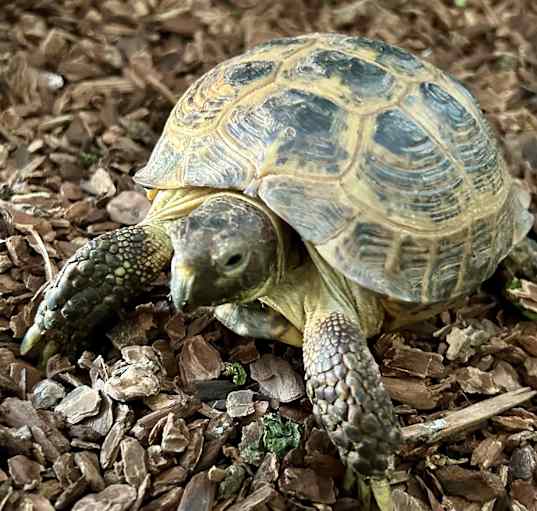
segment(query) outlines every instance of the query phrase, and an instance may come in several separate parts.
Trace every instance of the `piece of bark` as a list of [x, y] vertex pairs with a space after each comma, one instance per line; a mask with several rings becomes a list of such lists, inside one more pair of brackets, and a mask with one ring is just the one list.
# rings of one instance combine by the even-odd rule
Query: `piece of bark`
[[44, 511], [55, 511], [53, 506], [50, 501], [50, 500], [43, 496], [38, 494], [25, 494], [19, 501], [17, 505], [19, 510]]
[[319, 503], [328, 504], [334, 504], [336, 500], [335, 493], [335, 487], [333, 479], [329, 477], [321, 477], [313, 470], [294, 467], [290, 467], [285, 469], [279, 483], [280, 490], [284, 493], [289, 495]]
[[187, 447], [190, 441], [190, 432], [184, 420], [180, 418], [175, 418], [171, 412], [167, 417], [162, 433], [162, 440], [161, 444], [163, 452], [179, 454], [183, 452]]
[[72, 484], [81, 477], [81, 473], [75, 463], [73, 453], [64, 453], [53, 463], [53, 471], [59, 481], [64, 488]]
[[471, 460], [471, 464], [475, 465], [479, 465], [481, 469], [485, 470], [489, 468], [498, 460], [504, 448], [504, 441], [499, 437], [491, 437], [483, 440], [473, 451]]
[[245, 417], [254, 413], [255, 409], [253, 400], [254, 392], [250, 390], [238, 390], [229, 393], [226, 399], [226, 410], [229, 416], [233, 418], [240, 417]]
[[442, 397], [443, 391], [449, 388], [450, 384], [428, 385], [422, 380], [411, 378], [401, 378], [383, 377], [382, 380], [387, 391], [392, 399], [409, 405], [420, 410], [429, 410], [435, 408]]
[[179, 368], [182, 380], [186, 385], [196, 381], [212, 380], [219, 377], [224, 366], [220, 353], [211, 344], [207, 342], [203, 336], [198, 335], [184, 339], [178, 359]]
[[442, 355], [436, 353], [423, 351], [420, 349], [410, 347], [400, 343], [394, 343], [386, 352], [383, 357], [383, 364], [387, 367], [398, 370], [403, 373], [423, 379], [429, 377], [439, 378], [443, 376], [445, 369]]
[[33, 406], [37, 409], [50, 409], [57, 405], [66, 395], [65, 388], [54, 380], [46, 379], [39, 382], [33, 389], [31, 400]]
[[392, 496], [396, 511], [428, 511], [429, 507], [422, 501], [398, 488], [397, 488], [392, 491]]
[[[113, 424], [113, 402], [111, 398], [103, 392], [101, 394], [101, 404], [99, 412], [95, 415], [87, 418], [78, 424], [89, 428], [99, 437], [103, 437], [107, 435]], [[99, 379], [95, 387], [98, 391], [104, 387], [104, 383]]]
[[105, 470], [114, 462], [118, 452], [121, 440], [129, 428], [131, 423], [131, 419], [132, 411], [125, 405], [121, 405], [118, 409], [118, 417], [103, 442], [100, 454], [100, 463], [103, 469]]
[[177, 465], [163, 471], [156, 476], [153, 481], [153, 490], [161, 492], [163, 488], [165, 491], [182, 483], [186, 481], [188, 475], [188, 471], [183, 467], [179, 465]]
[[131, 437], [127, 437], [122, 440], [120, 446], [123, 464], [123, 468], [126, 482], [132, 486], [137, 487], [142, 484], [143, 481], [147, 474], [146, 453], [139, 441]]
[[87, 418], [98, 414], [100, 407], [101, 399], [99, 392], [87, 386], [84, 385], [76, 388], [65, 396], [59, 404], [55, 407], [55, 411], [65, 416], [68, 424], [76, 424]]
[[279, 357], [269, 354], [265, 354], [258, 360], [250, 364], [250, 374], [252, 378], [259, 383], [261, 392], [284, 403], [291, 402], [305, 395], [305, 390], [303, 377], [294, 370], [289, 362]]
[[55, 502], [55, 508], [60, 511], [67, 510], [76, 509], [72, 507], [75, 502], [86, 493], [87, 489], [89, 485], [85, 478], [82, 475], [78, 480], [71, 484], [60, 494], [58, 498]]
[[533, 482], [529, 481], [517, 480], [512, 482], [511, 489], [511, 496], [527, 508], [528, 511], [534, 511], [537, 507], [537, 485]]
[[274, 453], [270, 452], [265, 455], [263, 460], [259, 466], [254, 476], [253, 484], [255, 487], [259, 487], [267, 483], [271, 484], [275, 482], [279, 475], [279, 471], [280, 465], [278, 457]]
[[537, 330], [533, 322], [524, 322], [519, 324], [520, 331], [516, 338], [516, 342], [530, 355], [537, 358]]
[[117, 401], [126, 402], [143, 398], [157, 394], [160, 390], [160, 381], [157, 375], [151, 369], [136, 365], [130, 365], [120, 370], [116, 369], [112, 376], [104, 385], [104, 392]]
[[534, 448], [530, 445], [526, 445], [521, 447], [514, 449], [511, 455], [509, 466], [511, 470], [512, 478], [517, 479], [530, 480], [535, 473], [537, 478], [537, 454]]
[[[4, 449], [8, 456], [14, 456], [18, 454], [24, 455], [30, 458], [34, 458], [35, 446], [32, 441], [31, 436], [24, 434], [24, 429], [7, 428], [7, 427], [0, 425], [0, 445]], [[25, 431], [29, 431], [27, 427]]]
[[179, 487], [180, 488], [173, 488], [157, 498], [152, 500], [142, 507], [141, 507], [140, 511], [167, 511], [176, 509], [183, 495], [184, 489]]
[[522, 388], [522, 384], [520, 382], [520, 378], [514, 367], [506, 361], [499, 360], [492, 371], [492, 376], [495, 384], [505, 391], [510, 391]]
[[44, 467], [38, 463], [30, 459], [23, 455], [18, 455], [8, 459], [7, 463], [9, 471], [15, 485], [21, 488], [25, 491], [31, 491], [37, 488], [41, 481], [41, 473], [44, 469]]
[[457, 370], [454, 375], [456, 381], [466, 393], [477, 393], [489, 395], [499, 394], [500, 388], [494, 383], [493, 374], [482, 371], [475, 367], [469, 366]]
[[188, 470], [194, 470], [202, 454], [204, 442], [205, 441], [203, 429], [199, 427], [191, 430], [190, 442], [186, 449], [179, 458], [179, 464]]
[[534, 421], [531, 419], [526, 419], [521, 417], [513, 416], [501, 416], [497, 417], [493, 417], [491, 420], [496, 424], [500, 426], [504, 429], [508, 431], [515, 431], [534, 430]]
[[[265, 483], [260, 486], [254, 491], [248, 495], [245, 499], [238, 502], [227, 509], [227, 511], [253, 511], [259, 509], [266, 509], [262, 506], [265, 504], [272, 504], [277, 505], [282, 503], [282, 496], [270, 485]], [[283, 509], [285, 508], [277, 507], [274, 509]]]
[[7, 397], [0, 405], [0, 417], [3, 423], [9, 426], [17, 428], [24, 426], [36, 426], [42, 429], [60, 453], [67, 452], [70, 448], [69, 442], [61, 432], [57, 429], [55, 425], [48, 421], [46, 421], [38, 414], [29, 401], [26, 401], [15, 398]]
[[136, 438], [142, 442], [146, 440], [151, 430], [159, 420], [171, 413], [180, 418], [185, 418], [189, 417], [197, 411], [201, 407], [201, 403], [193, 398], [186, 401], [175, 402], [167, 406], [150, 413], [138, 419], [131, 432]]
[[207, 472], [201, 472], [192, 477], [186, 486], [177, 511], [210, 511], [212, 508], [215, 501], [216, 491], [216, 484], [208, 479]]
[[109, 486], [99, 493], [87, 495], [77, 502], [72, 509], [72, 511], [102, 511], [106, 509], [117, 511], [127, 511], [136, 499], [136, 490], [131, 486], [124, 484], [114, 484]]
[[447, 466], [439, 469], [435, 473], [443, 488], [446, 494], [460, 496], [475, 502], [486, 502], [494, 498], [500, 497], [505, 494], [505, 488], [500, 478], [496, 475], [489, 472], [468, 470], [458, 466]]
[[32, 435], [36, 443], [40, 445], [45, 457], [50, 463], [54, 463], [59, 456], [60, 456], [60, 452], [56, 446], [51, 440], [47, 434], [41, 428], [37, 426], [32, 426], [31, 429]]
[[97, 492], [104, 490], [105, 486], [104, 480], [100, 472], [99, 462], [96, 454], [87, 451], [85, 452], [78, 452], [74, 454], [74, 460], [79, 469], [89, 485], [89, 487], [92, 491]]

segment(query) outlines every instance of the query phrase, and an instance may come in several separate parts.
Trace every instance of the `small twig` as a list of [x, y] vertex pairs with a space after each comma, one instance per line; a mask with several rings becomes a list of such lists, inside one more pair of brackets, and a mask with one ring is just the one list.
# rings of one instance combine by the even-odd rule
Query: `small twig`
[[421, 424], [417, 424], [403, 428], [403, 437], [405, 441], [424, 441], [428, 443], [432, 443], [443, 439], [454, 434], [470, 429], [479, 423], [504, 412], [509, 409], [521, 404], [535, 396], [537, 392], [529, 387], [524, 387], [480, 402], [460, 410], [448, 413], [445, 417]]
[[36, 243], [37, 247], [37, 252], [40, 254], [44, 261], [45, 267], [45, 271], [47, 282], [51, 282], [54, 278], [56, 274], [56, 272], [51, 262], [47, 251], [44, 243], [41, 238], [39, 234], [33, 227], [29, 226], [29, 231], [34, 239]]

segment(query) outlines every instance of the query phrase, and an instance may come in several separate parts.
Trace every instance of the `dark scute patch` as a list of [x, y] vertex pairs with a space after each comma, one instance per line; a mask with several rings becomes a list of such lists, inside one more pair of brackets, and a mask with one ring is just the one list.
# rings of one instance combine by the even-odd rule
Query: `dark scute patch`
[[420, 127], [407, 115], [401, 111], [395, 109], [384, 112], [378, 115], [376, 130], [374, 136], [374, 141], [396, 155], [407, 156], [422, 152], [423, 148], [430, 145], [430, 138], [424, 130]]
[[359, 37], [350, 37], [345, 39], [345, 43], [351, 47], [358, 49], [371, 49], [378, 53], [376, 60], [379, 64], [385, 65], [399, 71], [411, 74], [416, 72], [424, 68], [423, 64], [419, 59], [409, 52], [400, 48], [388, 44], [382, 41]]
[[269, 98], [263, 106], [273, 119], [277, 135], [286, 134], [279, 148], [277, 164], [284, 165], [291, 159], [298, 159], [298, 164], [312, 162], [316, 163], [320, 172], [324, 171], [333, 174], [341, 171], [341, 162], [348, 158], [348, 152], [341, 144], [341, 133], [346, 129], [346, 113], [335, 104], [329, 100], [312, 93], [294, 89], [290, 89], [279, 95]]
[[351, 56], [339, 51], [320, 50], [311, 54], [299, 67], [299, 71], [308, 75], [315, 75], [330, 78], [334, 76], [338, 78], [356, 94], [361, 97], [382, 97], [387, 95], [388, 91], [392, 89], [395, 79], [386, 71], [380, 67], [365, 61], [356, 57]]
[[465, 130], [476, 124], [475, 120], [461, 104], [452, 96], [438, 85], [429, 82], [425, 82], [420, 85], [420, 91], [427, 106], [440, 117], [442, 122], [448, 124], [451, 129], [458, 130]]
[[272, 62], [262, 61], [250, 61], [252, 62], [241, 63], [234, 66], [227, 70], [225, 74], [227, 83], [234, 85], [245, 85], [270, 75], [276, 65]]

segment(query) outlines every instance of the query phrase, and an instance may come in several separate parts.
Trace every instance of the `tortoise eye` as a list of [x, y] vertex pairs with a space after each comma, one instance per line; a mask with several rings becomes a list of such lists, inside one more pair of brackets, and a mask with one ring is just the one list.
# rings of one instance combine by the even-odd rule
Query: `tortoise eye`
[[229, 268], [236, 266], [238, 264], [242, 261], [242, 255], [240, 254], [232, 254], [227, 260], [225, 264], [226, 267]]

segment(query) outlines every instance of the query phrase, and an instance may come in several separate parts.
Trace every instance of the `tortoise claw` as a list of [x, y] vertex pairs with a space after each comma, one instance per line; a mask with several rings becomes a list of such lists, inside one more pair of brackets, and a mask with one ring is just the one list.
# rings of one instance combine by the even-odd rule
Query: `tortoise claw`
[[32, 350], [41, 345], [43, 341], [43, 331], [40, 325], [34, 323], [26, 333], [24, 337], [20, 347], [20, 351], [21, 355], [26, 355]]

